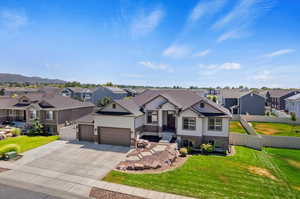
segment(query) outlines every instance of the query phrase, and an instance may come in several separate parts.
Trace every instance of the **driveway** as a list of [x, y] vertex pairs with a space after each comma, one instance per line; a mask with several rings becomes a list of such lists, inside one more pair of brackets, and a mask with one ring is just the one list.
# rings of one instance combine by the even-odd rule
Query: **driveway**
[[95, 179], [99, 179], [103, 177], [112, 169], [114, 169], [117, 164], [124, 159], [129, 149], [128, 147], [115, 146], [109, 145], [100, 145], [92, 143], [84, 142], [66, 142], [59, 148], [54, 150], [50, 153], [36, 159], [33, 159], [32, 161], [25, 164], [26, 165], [34, 168], [45, 169], [57, 172], [64, 174], [79, 176], [87, 178]]

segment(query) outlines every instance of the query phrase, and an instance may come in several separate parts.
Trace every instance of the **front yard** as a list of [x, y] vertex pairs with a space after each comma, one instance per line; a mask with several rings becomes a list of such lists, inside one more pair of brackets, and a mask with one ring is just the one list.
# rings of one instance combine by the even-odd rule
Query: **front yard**
[[258, 122], [251, 122], [252, 125], [258, 134], [268, 135], [277, 136], [293, 136], [300, 137], [300, 125], [295, 125], [280, 123], [276, 123]]
[[239, 121], [230, 121], [230, 132], [235, 133], [247, 134], [246, 130], [245, 130]]
[[111, 171], [104, 179], [106, 181], [149, 189], [200, 198], [293, 198], [299, 198], [300, 194], [300, 150], [266, 148], [262, 151], [258, 151], [244, 147], [236, 147], [236, 155], [228, 157], [212, 155], [207, 156], [201, 155], [191, 156], [183, 166], [175, 170], [159, 174], [132, 174], [115, 171]]
[[11, 144], [15, 144], [19, 145], [21, 153], [34, 148], [41, 146], [56, 140], [58, 139], [58, 136], [20, 136], [18, 137], [14, 137], [5, 139], [0, 141], [0, 148], [6, 145]]

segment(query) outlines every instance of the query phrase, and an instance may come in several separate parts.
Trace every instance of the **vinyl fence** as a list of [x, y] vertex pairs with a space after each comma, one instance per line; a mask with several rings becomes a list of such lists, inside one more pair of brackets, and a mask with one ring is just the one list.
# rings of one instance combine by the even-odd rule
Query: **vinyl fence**
[[249, 147], [254, 149], [261, 150], [263, 146], [262, 139], [260, 136], [250, 135], [234, 133], [230, 133], [229, 142], [232, 145], [236, 145]]
[[289, 118], [280, 118], [264, 116], [254, 115], [242, 115], [238, 116], [234, 116], [235, 119], [241, 118], [244, 119], [249, 122], [268, 122], [279, 123], [296, 124], [300, 124], [300, 120], [299, 118], [295, 121], [293, 121]]
[[269, 147], [284, 148], [296, 149], [300, 149], [300, 137], [296, 137], [282, 136], [273, 136], [261, 135], [261, 136], [263, 140], [263, 146]]

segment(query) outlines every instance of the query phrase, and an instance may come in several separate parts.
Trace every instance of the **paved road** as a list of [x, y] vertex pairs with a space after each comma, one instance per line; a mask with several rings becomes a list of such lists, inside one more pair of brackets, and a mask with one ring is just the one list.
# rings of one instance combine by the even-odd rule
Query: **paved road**
[[37, 192], [32, 191], [24, 189], [6, 185], [0, 183], [0, 198], [3, 199], [62, 199], [60, 198], [43, 193]]

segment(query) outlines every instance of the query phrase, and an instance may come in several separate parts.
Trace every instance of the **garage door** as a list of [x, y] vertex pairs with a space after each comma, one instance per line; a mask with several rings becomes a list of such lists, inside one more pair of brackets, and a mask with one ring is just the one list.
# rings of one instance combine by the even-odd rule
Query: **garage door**
[[94, 127], [93, 125], [79, 124], [78, 140], [79, 139], [81, 141], [87, 141], [94, 142]]
[[122, 128], [112, 128], [104, 127], [100, 127], [98, 128], [99, 142], [101, 144], [119, 145], [126, 146], [130, 146], [130, 142], [131, 138], [130, 133], [130, 129]]

